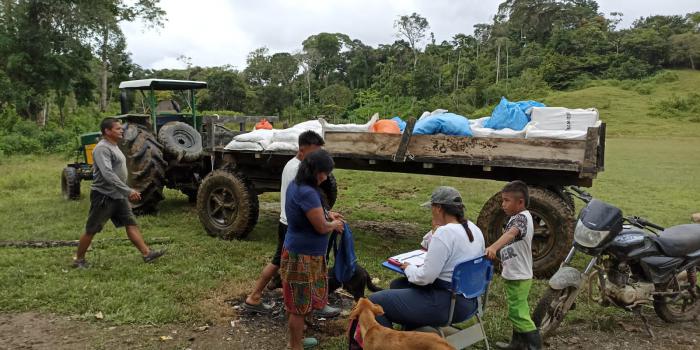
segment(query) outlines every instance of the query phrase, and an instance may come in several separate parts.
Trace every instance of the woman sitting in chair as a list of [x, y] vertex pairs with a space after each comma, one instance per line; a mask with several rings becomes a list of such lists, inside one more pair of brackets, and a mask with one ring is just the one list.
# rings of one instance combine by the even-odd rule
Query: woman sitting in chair
[[[392, 323], [401, 324], [408, 330], [426, 326], [442, 326], [447, 322], [451, 300], [450, 290], [453, 271], [456, 265], [462, 262], [483, 256], [485, 251], [485, 241], [480, 229], [464, 217], [464, 205], [460, 193], [453, 187], [440, 186], [433, 191], [430, 201], [421, 206], [431, 208], [433, 229], [424, 237], [422, 245], [427, 251], [423, 266], [405, 264], [401, 267], [407, 277], [392, 281], [389, 289], [372, 294], [369, 298], [373, 303], [381, 305], [385, 313], [376, 318], [379, 323], [387, 327], [392, 327]], [[468, 299], [461, 295], [457, 297], [453, 320], [454, 323], [462, 322], [475, 313], [477, 306], [476, 298]]]

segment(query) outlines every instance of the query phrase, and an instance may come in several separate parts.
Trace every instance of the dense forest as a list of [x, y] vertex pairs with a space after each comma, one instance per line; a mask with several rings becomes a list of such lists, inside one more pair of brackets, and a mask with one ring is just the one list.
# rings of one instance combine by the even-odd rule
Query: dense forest
[[229, 65], [214, 67], [196, 67], [187, 56], [179, 57], [187, 69], [150, 70], [140, 67], [131, 60], [119, 24], [129, 21], [139, 21], [147, 29], [161, 26], [168, 16], [157, 0], [61, 0], [3, 0], [0, 4], [0, 153], [46, 152], [64, 151], [72, 147], [75, 134], [94, 130], [101, 116], [118, 113], [118, 83], [124, 79], [163, 78], [201, 80], [208, 82], [210, 88], [199, 92], [200, 109], [251, 115], [274, 115], [297, 120], [325, 114], [337, 121], [361, 121], [377, 111], [383, 116], [415, 116], [426, 110], [442, 108], [468, 116], [496, 103], [502, 95], [514, 100], [546, 96], [549, 91], [581, 88], [599, 79], [643, 79], [664, 68], [696, 69], [700, 63], [700, 12], [667, 16], [650, 16], [636, 19], [630, 28], [619, 28], [623, 13], [602, 14], [594, 0], [506, 0], [495, 9], [492, 22], [475, 25], [471, 34], [456, 34], [451, 40], [437, 41], [430, 29], [430, 19], [416, 13], [397, 16], [394, 23], [396, 41], [372, 47], [343, 33], [318, 33], [309, 35], [295, 52], [271, 52], [264, 46], [249, 53], [246, 67], [239, 71]]

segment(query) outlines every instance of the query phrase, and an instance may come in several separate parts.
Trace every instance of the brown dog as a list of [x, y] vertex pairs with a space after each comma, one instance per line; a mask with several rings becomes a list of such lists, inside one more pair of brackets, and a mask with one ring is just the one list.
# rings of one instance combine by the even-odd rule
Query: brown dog
[[358, 323], [364, 344], [364, 349], [371, 350], [377, 349], [388, 350], [396, 349], [397, 350], [443, 350], [454, 349], [447, 341], [435, 334], [410, 331], [399, 331], [382, 326], [376, 321], [375, 316], [384, 314], [382, 307], [373, 303], [366, 298], [360, 298], [350, 315], [350, 320], [359, 319]]

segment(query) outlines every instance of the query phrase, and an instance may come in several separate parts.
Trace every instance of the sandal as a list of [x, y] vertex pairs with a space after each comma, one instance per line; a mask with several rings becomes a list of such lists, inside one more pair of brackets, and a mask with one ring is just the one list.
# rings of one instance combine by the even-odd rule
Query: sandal
[[252, 312], [264, 313], [268, 313], [272, 311], [272, 306], [262, 303], [255, 305], [257, 304], [250, 304], [246, 302], [244, 302], [241, 306], [241, 308], [247, 311]]
[[303, 339], [302, 344], [304, 349], [308, 349], [313, 348], [319, 345], [319, 341], [316, 338], [310, 337]]

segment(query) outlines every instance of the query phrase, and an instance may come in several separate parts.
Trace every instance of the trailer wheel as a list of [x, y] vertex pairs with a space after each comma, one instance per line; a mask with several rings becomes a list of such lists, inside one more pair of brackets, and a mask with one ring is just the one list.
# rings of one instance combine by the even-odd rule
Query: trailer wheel
[[[529, 186], [530, 204], [528, 208], [533, 218], [535, 231], [532, 244], [533, 258], [533, 268], [535, 276], [539, 278], [547, 278], [552, 276], [557, 270], [571, 248], [573, 237], [574, 220], [573, 211], [567, 202], [560, 196], [551, 190]], [[501, 208], [501, 194], [499, 191], [489, 199], [482, 208], [477, 221], [477, 226], [483, 230], [488, 244], [495, 242], [501, 235], [506, 224], [506, 215]]]
[[200, 220], [208, 234], [228, 240], [245, 238], [253, 229], [257, 222], [259, 211], [259, 206], [257, 194], [251, 182], [241, 174], [226, 170], [215, 170], [206, 177], [200, 186], [197, 196], [197, 209]]
[[80, 197], [80, 183], [81, 179], [77, 172], [75, 168], [71, 167], [65, 167], [62, 172], [61, 177], [61, 187], [63, 198], [67, 200], [78, 200]]
[[335, 203], [337, 199], [337, 183], [335, 178], [333, 174], [329, 174], [328, 178], [323, 182], [319, 186], [321, 190], [322, 197], [324, 204], [329, 210], [333, 208]]

